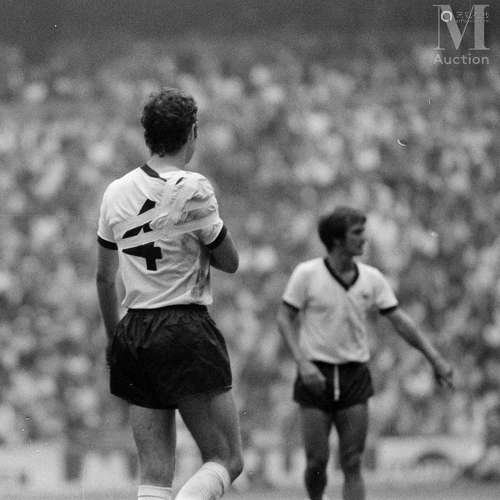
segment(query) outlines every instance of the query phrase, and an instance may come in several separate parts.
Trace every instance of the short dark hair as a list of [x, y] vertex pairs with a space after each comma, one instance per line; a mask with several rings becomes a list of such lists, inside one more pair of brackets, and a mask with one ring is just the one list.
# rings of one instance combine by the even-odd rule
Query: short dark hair
[[187, 140], [192, 127], [197, 122], [197, 106], [194, 99], [179, 89], [171, 88], [165, 88], [152, 94], [144, 107], [141, 119], [141, 123], [144, 128], [144, 135], [145, 141], [151, 153], [161, 156], [168, 154], [173, 154], [180, 150]]
[[331, 212], [320, 217], [318, 225], [318, 231], [320, 239], [328, 251], [329, 251], [333, 248], [335, 239], [344, 239], [349, 228], [350, 227], [356, 224], [364, 224], [366, 221], [366, 216], [362, 211], [346, 206], [339, 206]]

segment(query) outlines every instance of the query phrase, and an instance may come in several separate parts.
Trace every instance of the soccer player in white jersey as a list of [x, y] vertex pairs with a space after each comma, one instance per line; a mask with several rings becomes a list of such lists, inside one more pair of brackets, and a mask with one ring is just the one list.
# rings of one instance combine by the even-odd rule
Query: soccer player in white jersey
[[289, 280], [278, 315], [279, 329], [297, 364], [298, 373], [294, 388], [294, 400], [299, 404], [303, 439], [306, 455], [305, 484], [310, 500], [322, 500], [327, 480], [326, 468], [329, 458], [329, 436], [333, 424], [336, 428], [339, 439], [339, 460], [344, 477], [343, 500], [365, 500], [365, 486], [360, 472], [368, 425], [368, 399], [374, 394], [368, 365], [369, 353], [366, 326], [366, 312], [373, 308], [389, 319], [397, 333], [426, 357], [433, 369], [438, 382], [452, 386], [452, 371], [450, 366], [422, 334], [408, 315], [399, 307], [397, 299], [387, 281], [378, 269], [356, 261], [354, 257], [362, 255], [365, 239], [365, 214], [351, 207], [340, 207], [320, 219], [318, 229], [320, 238], [327, 251], [326, 257], [306, 261], [296, 267]]
[[[200, 450], [203, 464], [199, 471], [185, 483], [177, 495], [177, 500], [211, 500], [220, 498], [243, 469], [238, 417], [231, 390], [232, 378], [225, 341], [206, 310], [212, 300], [210, 286], [210, 266], [232, 274], [238, 268], [238, 255], [230, 235], [219, 215], [217, 201], [209, 181], [200, 174], [185, 170], [194, 153], [197, 134], [197, 107], [193, 98], [176, 89], [163, 89], [151, 96], [144, 108], [141, 121], [151, 156], [147, 163], [111, 183], [104, 193], [99, 218], [97, 287], [100, 307], [108, 339], [107, 359], [110, 370], [110, 388], [112, 393], [130, 403], [130, 420], [139, 456], [140, 470], [139, 500], [171, 500], [176, 441], [175, 412], [177, 408]], [[125, 294], [122, 305], [129, 310], [120, 321], [115, 278], [119, 269], [124, 284]]]

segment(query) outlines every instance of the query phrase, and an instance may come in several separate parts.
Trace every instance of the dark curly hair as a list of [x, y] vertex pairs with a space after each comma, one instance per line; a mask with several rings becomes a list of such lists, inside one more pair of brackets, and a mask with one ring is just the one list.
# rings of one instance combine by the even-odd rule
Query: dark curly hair
[[318, 232], [321, 240], [328, 252], [334, 247], [334, 240], [344, 239], [349, 228], [354, 225], [366, 222], [366, 215], [359, 210], [345, 206], [339, 206], [329, 213], [321, 217], [318, 224]]
[[144, 128], [144, 135], [145, 141], [152, 154], [156, 154], [161, 157], [170, 154], [174, 154], [181, 149], [186, 142], [192, 127], [197, 121], [197, 106], [194, 99], [179, 89], [171, 88], [165, 88], [151, 95], [143, 110], [141, 123]]

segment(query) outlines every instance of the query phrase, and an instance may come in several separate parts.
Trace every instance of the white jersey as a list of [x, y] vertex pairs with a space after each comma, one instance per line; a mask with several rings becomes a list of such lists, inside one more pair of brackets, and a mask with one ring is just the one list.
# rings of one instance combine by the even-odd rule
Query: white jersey
[[370, 356], [366, 328], [366, 314], [371, 309], [376, 308], [382, 313], [390, 312], [398, 306], [398, 301], [390, 286], [379, 270], [371, 266], [361, 263], [356, 264], [357, 274], [353, 283], [348, 287], [329, 265], [327, 259], [317, 258], [298, 265], [291, 276], [283, 296], [283, 301], [300, 311], [300, 346], [308, 359], [338, 364], [352, 361], [367, 362]]
[[211, 303], [209, 249], [217, 246], [225, 238], [226, 230], [219, 216], [217, 203], [212, 187], [206, 178], [197, 173], [177, 169], [166, 173], [161, 177], [147, 164], [115, 180], [107, 188], [102, 199], [98, 228], [98, 242], [104, 247], [118, 250], [120, 270], [125, 289], [124, 307], [138, 309], [150, 309], [179, 304], [196, 304], [207, 305]]

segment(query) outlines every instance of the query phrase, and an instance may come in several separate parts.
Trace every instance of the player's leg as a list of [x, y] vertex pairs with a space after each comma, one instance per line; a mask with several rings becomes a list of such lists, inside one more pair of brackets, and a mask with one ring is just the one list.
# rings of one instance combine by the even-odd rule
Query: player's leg
[[172, 496], [171, 490], [175, 466], [175, 449], [176, 443], [175, 410], [158, 410], [130, 405], [130, 422], [138, 452], [140, 472], [139, 500], [171, 500]]
[[188, 429], [192, 435], [200, 450], [202, 459], [204, 464], [197, 473], [188, 480], [178, 493], [177, 500], [212, 500], [220, 498], [228, 488], [230, 484], [241, 473], [243, 465], [241, 441], [238, 416], [231, 390], [217, 394], [205, 394], [190, 396], [183, 399], [178, 403], [180, 413]]
[[339, 441], [339, 453], [340, 465], [344, 475], [344, 479], [343, 496], [344, 500], [365, 500], [365, 488], [362, 476], [362, 458], [365, 447], [366, 438], [368, 426], [368, 403], [360, 403], [344, 409], [336, 411], [334, 415], [334, 422], [338, 433]]
[[330, 452], [329, 447], [329, 439], [332, 423], [332, 419], [331, 415], [317, 408], [300, 406], [301, 429], [305, 450], [306, 457], [305, 484], [310, 500], [322, 500], [324, 491], [327, 483], [327, 466]]

